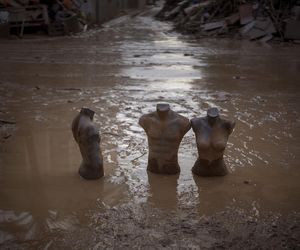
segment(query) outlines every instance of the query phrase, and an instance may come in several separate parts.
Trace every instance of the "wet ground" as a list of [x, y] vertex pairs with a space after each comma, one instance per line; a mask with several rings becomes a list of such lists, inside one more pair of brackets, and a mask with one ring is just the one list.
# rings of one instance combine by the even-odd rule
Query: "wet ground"
[[[159, 8], [154, 8], [138, 15], [122, 17], [105, 24], [103, 28], [72, 37], [56, 38], [42, 38], [0, 41], [0, 91], [1, 95], [0, 120], [1, 141], [0, 152], [0, 249], [75, 249], [134, 248], [157, 249], [162, 247], [204, 249], [216, 248], [249, 249], [267, 248], [280, 249], [295, 249], [299, 247], [299, 226], [300, 198], [299, 194], [300, 104], [299, 97], [300, 47], [295, 45], [264, 45], [253, 42], [228, 40], [195, 40], [191, 37], [185, 37], [173, 32], [170, 24], [154, 20], [152, 16]], [[145, 133], [138, 125], [138, 117], [153, 110], [158, 102], [168, 102], [172, 109], [189, 118], [203, 116], [208, 108], [214, 106], [219, 108], [223, 117], [236, 121], [236, 127], [230, 139], [225, 155], [225, 160], [230, 171], [227, 177], [203, 178], [192, 175], [191, 169], [197, 157], [195, 139], [192, 130], [185, 136], [179, 149], [180, 176], [163, 176], [147, 173], [147, 142]], [[77, 172], [81, 159], [78, 148], [72, 137], [70, 128], [72, 120], [83, 105], [96, 111], [95, 122], [99, 127], [102, 139], [101, 144], [105, 161], [105, 178], [97, 181], [85, 181], [78, 176]]]

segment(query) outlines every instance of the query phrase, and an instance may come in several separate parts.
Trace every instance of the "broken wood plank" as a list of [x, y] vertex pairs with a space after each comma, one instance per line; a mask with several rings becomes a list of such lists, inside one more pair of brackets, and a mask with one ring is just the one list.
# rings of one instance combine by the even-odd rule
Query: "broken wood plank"
[[276, 30], [273, 24], [273, 23], [270, 18], [265, 18], [263, 19], [257, 19], [255, 23], [255, 27], [261, 30], [264, 30], [267, 34], [271, 34], [276, 32]]
[[233, 14], [225, 18], [226, 23], [230, 25], [234, 24], [239, 21], [240, 17], [239, 13], [234, 13], [236, 14]]
[[16, 124], [16, 122], [5, 120], [1, 120], [0, 118], [0, 123], [5, 124]]
[[246, 34], [249, 30], [253, 28], [255, 24], [255, 20], [252, 21], [241, 28], [240, 31], [241, 34]]
[[199, 4], [195, 4], [195, 5], [190, 6], [184, 9], [184, 13], [189, 16], [192, 14], [190, 13], [192, 13], [199, 8]]
[[181, 6], [178, 6], [176, 7], [172, 10], [170, 12], [166, 13], [166, 16], [164, 16], [168, 19], [171, 19], [175, 17], [180, 12], [181, 8]]
[[216, 29], [221, 28], [225, 26], [226, 26], [226, 24], [225, 20], [221, 20], [223, 21], [213, 22], [212, 22], [201, 25], [201, 28], [205, 31], [213, 30]]
[[273, 35], [271, 34], [269, 34], [265, 36], [258, 40], [261, 41], [259, 42], [265, 43], [271, 40], [272, 38], [273, 40]]

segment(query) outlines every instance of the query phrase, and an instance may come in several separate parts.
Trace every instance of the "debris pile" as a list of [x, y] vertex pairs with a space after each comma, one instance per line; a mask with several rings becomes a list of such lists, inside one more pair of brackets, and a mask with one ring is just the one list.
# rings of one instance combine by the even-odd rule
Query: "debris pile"
[[4, 36], [1, 31], [9, 32], [13, 29], [17, 30], [18, 35], [22, 38], [25, 28], [37, 27], [43, 28], [47, 31], [49, 35], [62, 35], [80, 32], [86, 30], [87, 26], [90, 22], [90, 16], [91, 10], [89, 0], [0, 0], [0, 36]]
[[300, 40], [300, 0], [255, 0], [250, 1], [242, 0], [200, 0], [166, 0], [165, 4], [156, 17], [162, 20], [173, 21], [176, 29], [184, 33], [195, 34], [200, 37], [212, 36], [213, 37], [238, 37], [253, 40], [259, 40], [263, 42], [269, 41], [275, 37], [281, 40]]

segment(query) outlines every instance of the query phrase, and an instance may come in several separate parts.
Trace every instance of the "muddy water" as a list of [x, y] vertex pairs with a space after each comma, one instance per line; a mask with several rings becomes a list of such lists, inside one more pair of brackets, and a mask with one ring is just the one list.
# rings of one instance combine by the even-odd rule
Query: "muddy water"
[[[1, 140], [0, 165], [0, 243], [9, 240], [33, 240], [60, 230], [73, 230], [89, 222], [93, 212], [128, 202], [134, 202], [169, 210], [178, 210], [196, 206], [200, 215], [213, 213], [229, 207], [250, 209], [258, 217], [263, 210], [284, 213], [300, 210], [299, 183], [300, 116], [299, 101], [300, 87], [297, 81], [300, 69], [299, 46], [285, 45], [266, 46], [254, 43], [226, 40], [193, 40], [172, 32], [171, 25], [152, 20], [150, 11], [132, 18], [128, 17], [109, 23], [101, 29], [75, 37], [51, 39], [45, 38], [17, 41], [1, 41], [0, 74], [1, 78], [0, 87], [1, 98], [0, 119], [17, 122], [9, 128], [2, 126], [1, 133], [12, 135]], [[223, 116], [238, 122], [230, 140], [224, 157], [231, 174], [221, 178], [204, 178], [192, 176], [191, 169], [198, 155], [192, 130], [184, 137], [179, 152], [180, 176], [161, 176], [146, 172], [147, 158], [147, 144], [146, 135], [137, 123], [140, 115], [154, 110], [157, 102], [169, 102], [172, 109], [190, 118], [204, 115], [208, 107], [217, 106]], [[101, 132], [106, 176], [103, 180], [87, 182], [78, 177], [77, 172], [81, 160], [78, 148], [71, 135], [70, 126], [72, 119], [83, 105], [96, 110], [95, 121]]]

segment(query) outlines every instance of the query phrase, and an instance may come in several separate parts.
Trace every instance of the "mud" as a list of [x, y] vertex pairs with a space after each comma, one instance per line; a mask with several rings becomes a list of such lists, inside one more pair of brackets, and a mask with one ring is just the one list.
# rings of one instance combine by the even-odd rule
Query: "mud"
[[[0, 120], [12, 121], [16, 124], [1, 124], [0, 167], [0, 249], [49, 249], [154, 248], [209, 248], [256, 249], [260, 248], [293, 249], [299, 248], [299, 214], [300, 208], [299, 187], [299, 162], [300, 134], [299, 97], [300, 87], [297, 83], [300, 67], [299, 46], [274, 44], [270, 47], [244, 41], [218, 40], [211, 39], [198, 41], [175, 33], [170, 25], [153, 20], [152, 16], [159, 10], [154, 8], [141, 14], [116, 20], [100, 29], [70, 38], [45, 38], [16, 41], [0, 41], [0, 91], [1, 95]], [[224, 156], [230, 174], [221, 178], [205, 178], [192, 176], [191, 169], [197, 157], [197, 149], [192, 131], [185, 135], [179, 150], [179, 163], [182, 173], [177, 176], [159, 176], [146, 172], [147, 160], [147, 143], [145, 134], [137, 123], [141, 114], [152, 112], [157, 102], [168, 102], [176, 112], [190, 118], [204, 116], [208, 107], [217, 106], [224, 118], [236, 121], [236, 128], [229, 140]], [[101, 132], [105, 175], [102, 180], [87, 182], [76, 175], [81, 156], [70, 130], [70, 123], [82, 106], [90, 107], [96, 112], [94, 120]]]
[[93, 221], [88, 225], [82, 225], [75, 229], [67, 231], [58, 230], [54, 230], [46, 236], [36, 240], [13, 243], [2, 249], [163, 249], [266, 249], [299, 249], [299, 243], [299, 215], [292, 213], [287, 216], [283, 216], [275, 213], [271, 214], [264, 214], [261, 219], [256, 220], [254, 212], [245, 210], [237, 210], [233, 213], [231, 209], [227, 209], [212, 216], [201, 216], [195, 211], [189, 210], [181, 210], [180, 213], [172, 211], [167, 212], [145, 205], [136, 205], [128, 204], [114, 208], [108, 209], [104, 212], [91, 215]]

